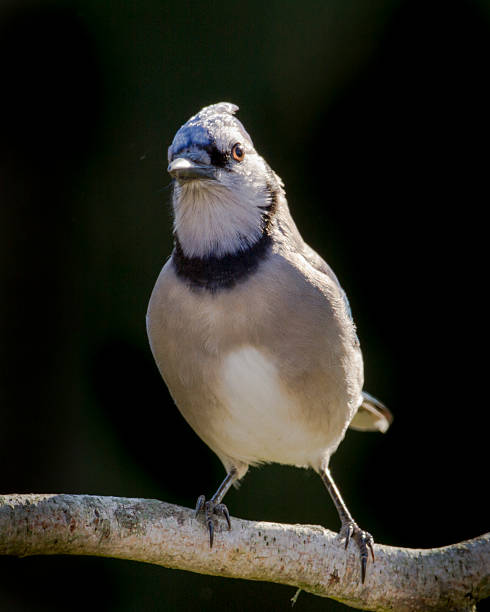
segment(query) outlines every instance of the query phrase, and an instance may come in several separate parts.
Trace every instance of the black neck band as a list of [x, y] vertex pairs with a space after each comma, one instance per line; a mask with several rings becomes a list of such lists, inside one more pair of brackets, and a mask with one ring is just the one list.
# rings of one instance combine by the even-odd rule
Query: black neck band
[[260, 264], [268, 255], [272, 241], [269, 233], [263, 233], [260, 239], [248, 248], [238, 252], [221, 256], [187, 257], [184, 253], [177, 236], [175, 236], [175, 244], [172, 259], [175, 271], [180, 278], [188, 282], [190, 286], [213, 291], [232, 288], [235, 284], [245, 280], [256, 271]]

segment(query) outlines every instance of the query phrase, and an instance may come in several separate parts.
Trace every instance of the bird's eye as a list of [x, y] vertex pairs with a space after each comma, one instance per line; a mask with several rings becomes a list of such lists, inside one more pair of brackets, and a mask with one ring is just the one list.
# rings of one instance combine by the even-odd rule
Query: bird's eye
[[232, 155], [235, 160], [239, 162], [240, 162], [244, 159], [245, 155], [245, 153], [240, 143], [237, 143], [233, 146], [232, 151]]

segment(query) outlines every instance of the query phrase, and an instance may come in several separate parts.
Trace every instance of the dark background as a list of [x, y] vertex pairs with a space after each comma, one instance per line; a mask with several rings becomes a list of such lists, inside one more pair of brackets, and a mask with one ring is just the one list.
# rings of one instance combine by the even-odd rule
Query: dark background
[[[191, 507], [200, 493], [212, 494], [224, 475], [219, 461], [185, 423], [171, 401], [150, 355], [145, 330], [145, 311], [153, 283], [171, 248], [170, 182], [166, 169], [166, 149], [178, 127], [204, 105], [226, 99], [241, 106], [240, 116], [262, 154], [285, 181], [291, 209], [304, 238], [331, 263], [350, 299], [364, 353], [367, 389], [385, 401], [396, 417], [387, 435], [349, 433], [330, 465], [354, 517], [382, 543], [414, 547], [440, 547], [488, 531], [488, 359], [487, 297], [488, 259], [490, 3], [375, 0], [221, 3], [82, 0], [73, 2], [3, 3], [0, 8], [0, 323], [1, 327], [0, 488], [2, 492], [62, 492], [158, 498]], [[276, 585], [220, 579], [110, 559], [71, 558], [0, 559], [0, 609], [16, 611], [105, 609], [110, 610], [287, 610], [294, 589]], [[337, 514], [319, 478], [311, 472], [280, 466], [251, 470], [240, 488], [226, 497], [231, 514], [249, 519], [314, 523], [338, 529]], [[341, 610], [343, 606], [302, 593], [296, 605], [297, 610]]]

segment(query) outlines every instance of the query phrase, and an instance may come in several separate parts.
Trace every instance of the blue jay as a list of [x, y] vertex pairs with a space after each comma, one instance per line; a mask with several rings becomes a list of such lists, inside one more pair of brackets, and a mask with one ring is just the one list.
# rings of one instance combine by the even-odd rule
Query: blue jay
[[355, 523], [330, 473], [327, 463], [349, 428], [386, 431], [392, 416], [384, 405], [363, 391], [363, 365], [362, 356], [347, 298], [330, 266], [303, 240], [289, 212], [283, 182], [256, 151], [249, 135], [235, 114], [239, 107], [224, 101], [204, 108], [178, 130], [168, 151], [168, 171], [173, 178], [174, 250], [159, 275], [151, 296], [147, 316], [147, 329], [153, 356], [177, 406], [188, 423], [221, 460], [228, 474], [212, 498], [198, 497], [196, 515], [204, 512], [212, 547], [215, 517], [222, 516], [231, 528], [228, 509], [222, 501], [230, 486], [244, 476], [250, 466], [271, 462], [313, 469], [320, 475], [338, 511], [346, 549], [352, 539], [360, 549], [361, 577], [364, 583], [369, 552], [374, 560], [373, 538]]

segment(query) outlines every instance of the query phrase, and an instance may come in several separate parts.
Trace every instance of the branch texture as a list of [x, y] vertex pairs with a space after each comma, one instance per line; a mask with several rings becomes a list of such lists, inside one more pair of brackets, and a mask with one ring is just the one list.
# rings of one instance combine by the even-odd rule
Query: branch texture
[[357, 549], [351, 545], [347, 552], [336, 534], [318, 526], [280, 524], [232, 519], [232, 530], [228, 532], [221, 521], [217, 524], [213, 549], [209, 548], [207, 533], [200, 519], [195, 519], [192, 510], [154, 500], [78, 495], [30, 495], [0, 495], [0, 554], [20, 556], [61, 554], [102, 556], [139, 561], [206, 574], [287, 584], [320, 596], [333, 598], [353, 607], [368, 610], [473, 610], [477, 601], [490, 595], [490, 533], [462, 543], [436, 549], [409, 549], [375, 545], [376, 561], [369, 564], [365, 585], [361, 584]]

